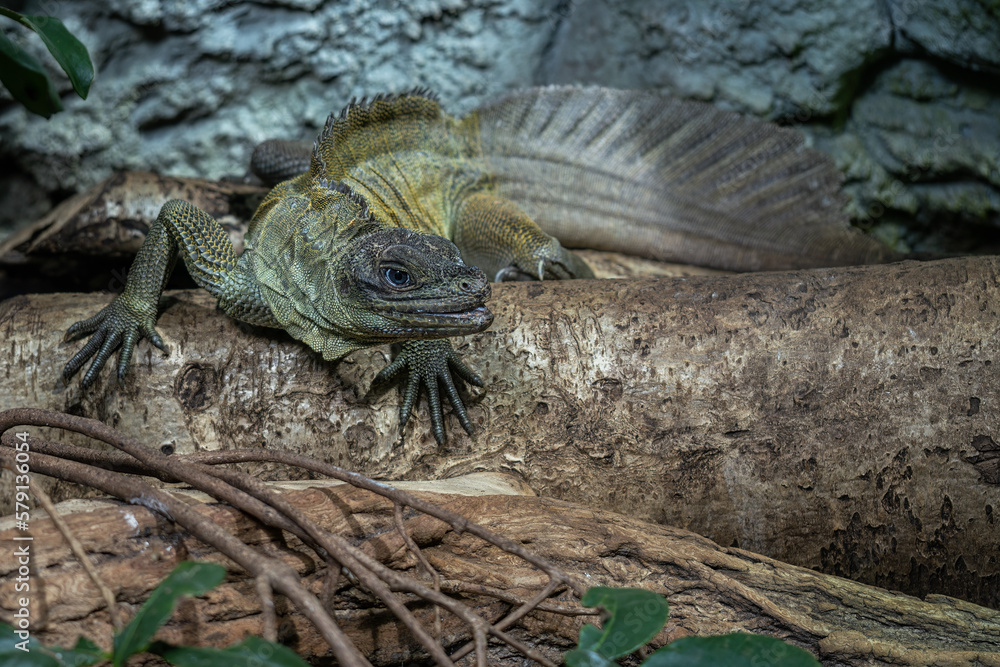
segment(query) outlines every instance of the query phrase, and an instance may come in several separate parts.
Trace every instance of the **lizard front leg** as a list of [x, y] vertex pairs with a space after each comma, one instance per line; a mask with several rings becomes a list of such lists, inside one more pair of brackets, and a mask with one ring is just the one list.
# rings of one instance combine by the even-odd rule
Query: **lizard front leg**
[[514, 202], [483, 192], [470, 195], [461, 203], [454, 221], [453, 239], [468, 264], [478, 266], [494, 281], [525, 279], [550, 279], [593, 278], [593, 272], [580, 257], [562, 247], [558, 240], [546, 234]]
[[149, 338], [153, 345], [165, 351], [165, 346], [155, 327], [159, 298], [178, 256], [182, 256], [189, 271], [198, 284], [220, 298], [220, 305], [234, 317], [257, 324], [276, 326], [266, 306], [258, 296], [245, 289], [249, 282], [238, 268], [238, 258], [227, 234], [211, 216], [186, 201], [171, 200], [162, 207], [130, 269], [124, 290], [112, 302], [93, 317], [76, 323], [67, 330], [65, 340], [74, 340], [90, 334], [90, 340], [69, 360], [63, 371], [64, 378], [69, 379], [93, 356], [93, 361], [84, 376], [82, 385], [85, 389], [95, 381], [100, 370], [116, 349], [121, 348], [117, 368], [118, 380], [122, 381], [127, 372], [135, 345], [143, 337]]
[[404, 342], [401, 350], [392, 363], [381, 370], [373, 381], [373, 387], [391, 381], [405, 369], [408, 375], [400, 408], [399, 422], [401, 431], [408, 421], [422, 386], [426, 387], [433, 433], [438, 444], [443, 446], [446, 441], [441, 393], [442, 388], [449, 399], [456, 415], [465, 431], [471, 435], [474, 431], [465, 406], [459, 394], [452, 373], [474, 386], [483, 387], [484, 381], [465, 364], [454, 350], [449, 339], [415, 340]]

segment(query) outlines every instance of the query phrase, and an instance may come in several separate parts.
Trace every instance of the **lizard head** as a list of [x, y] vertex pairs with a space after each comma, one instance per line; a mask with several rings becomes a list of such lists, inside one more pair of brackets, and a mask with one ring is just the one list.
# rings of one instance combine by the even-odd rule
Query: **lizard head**
[[365, 201], [345, 187], [331, 186], [322, 178], [305, 187], [306, 197], [295, 191], [302, 185], [290, 180], [282, 191], [263, 202], [250, 226], [247, 254], [263, 296], [281, 327], [330, 359], [338, 359], [353, 350], [384, 342], [451, 337], [479, 332], [491, 325], [493, 316], [486, 306], [491, 286], [481, 270], [465, 265], [455, 245], [442, 237], [384, 225], [372, 216]]
[[350, 240], [341, 256], [344, 267], [334, 282], [339, 309], [346, 317], [348, 326], [354, 334], [385, 340], [419, 338], [436, 338], [474, 333], [484, 330], [492, 323], [493, 315], [485, 305], [491, 294], [489, 280], [479, 268], [465, 265], [455, 244], [443, 237], [395, 227], [373, 227]]

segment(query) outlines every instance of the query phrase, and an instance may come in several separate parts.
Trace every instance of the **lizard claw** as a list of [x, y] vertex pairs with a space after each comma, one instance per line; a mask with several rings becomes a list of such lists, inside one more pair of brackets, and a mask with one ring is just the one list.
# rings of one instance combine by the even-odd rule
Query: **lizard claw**
[[80, 384], [85, 389], [94, 383], [101, 369], [115, 351], [120, 348], [116, 374], [119, 384], [123, 383], [128, 370], [136, 343], [143, 337], [149, 338], [154, 346], [166, 352], [166, 347], [154, 327], [156, 313], [134, 310], [120, 294], [107, 306], [91, 318], [77, 322], [67, 330], [63, 340], [68, 342], [90, 335], [90, 339], [67, 363], [62, 372], [64, 380], [69, 380], [88, 360], [93, 359]]
[[547, 243], [532, 249], [526, 258], [515, 258], [513, 263], [500, 269], [495, 276], [495, 282], [526, 280], [541, 280], [550, 279], [561, 280], [579, 278], [593, 278], [594, 274], [588, 265], [576, 254], [563, 248], [555, 238], [549, 238]]
[[471, 435], [474, 429], [454, 381], [453, 373], [470, 384], [481, 387], [485, 384], [482, 379], [463, 362], [448, 340], [417, 340], [404, 342], [402, 350], [395, 360], [379, 372], [373, 382], [373, 386], [390, 381], [406, 368], [408, 373], [400, 413], [400, 429], [405, 428], [422, 386], [427, 388], [433, 434], [438, 444], [443, 446], [446, 441], [441, 393], [442, 387], [465, 431]]

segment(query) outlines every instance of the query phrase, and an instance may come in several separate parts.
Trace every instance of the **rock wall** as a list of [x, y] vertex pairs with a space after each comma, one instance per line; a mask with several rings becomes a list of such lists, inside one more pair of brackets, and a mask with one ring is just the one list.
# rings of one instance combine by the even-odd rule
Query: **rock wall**
[[656, 1], [570, 0], [567, 18], [558, 28], [551, 55], [540, 70], [544, 81], [597, 83], [622, 87], [652, 88], [799, 126], [820, 148], [832, 154], [846, 175], [852, 218], [901, 250], [999, 251], [1000, 236], [1000, 6], [983, 1], [851, 0], [696, 0]]
[[[1000, 8], [984, 0], [863, 0], [822, 2], [818, 0], [627, 0], [433, 0], [324, 3], [319, 0], [261, 0], [257, 2], [141, 0], [44, 0], [21, 3], [23, 13], [57, 15], [89, 48], [99, 73], [88, 101], [74, 98], [65, 80], [59, 85], [68, 109], [48, 121], [28, 114], [0, 91], [0, 225], [28, 222], [55, 202], [124, 168], [155, 169], [169, 175], [217, 177], [243, 174], [251, 146], [267, 137], [311, 137], [329, 113], [353, 96], [425, 85], [438, 92], [447, 108], [459, 113], [502, 91], [534, 84], [575, 82], [657, 89], [799, 126], [845, 170], [853, 217], [901, 249], [996, 250], [1000, 245], [1000, 92], [993, 82], [1000, 72]], [[38, 39], [3, 19], [3, 32], [35, 53], [44, 54]]]

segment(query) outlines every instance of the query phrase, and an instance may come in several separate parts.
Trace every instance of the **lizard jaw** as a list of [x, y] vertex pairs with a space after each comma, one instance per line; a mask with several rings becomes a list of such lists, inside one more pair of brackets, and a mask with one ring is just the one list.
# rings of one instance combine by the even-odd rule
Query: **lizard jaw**
[[480, 332], [487, 328], [492, 324], [494, 317], [492, 313], [484, 304], [469, 310], [446, 312], [429, 312], [425, 310], [414, 310], [409, 312], [393, 311], [384, 311], [379, 314], [399, 327], [401, 332], [409, 335], [414, 333], [433, 334], [446, 336], [455, 335], [462, 335]]

